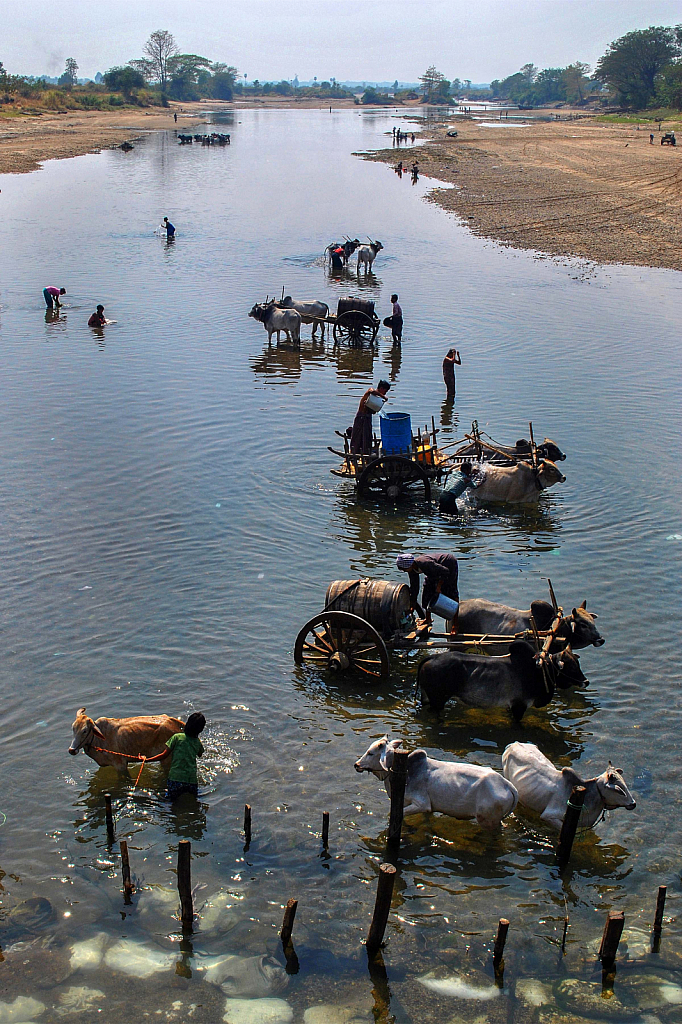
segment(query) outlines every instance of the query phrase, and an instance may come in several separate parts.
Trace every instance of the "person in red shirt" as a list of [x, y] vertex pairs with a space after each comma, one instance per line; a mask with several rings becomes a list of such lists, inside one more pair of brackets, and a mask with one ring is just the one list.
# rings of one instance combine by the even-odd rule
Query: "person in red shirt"
[[88, 321], [88, 326], [93, 327], [101, 327], [105, 325], [107, 321], [104, 315], [104, 305], [98, 304], [96, 311], [90, 317]]

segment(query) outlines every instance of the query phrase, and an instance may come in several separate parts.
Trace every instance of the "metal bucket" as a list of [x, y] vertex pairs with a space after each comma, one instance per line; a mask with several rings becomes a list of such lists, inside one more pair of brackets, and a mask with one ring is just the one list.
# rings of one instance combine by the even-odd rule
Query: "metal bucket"
[[447, 620], [453, 619], [457, 614], [459, 606], [458, 602], [440, 593], [435, 600], [429, 605], [429, 611]]
[[372, 414], [380, 411], [385, 403], [386, 399], [378, 395], [369, 395], [365, 403], [365, 408], [369, 410]]
[[325, 610], [335, 610], [348, 612], [356, 615], [368, 622], [383, 636], [388, 639], [405, 625], [405, 617], [409, 618], [411, 607], [409, 587], [402, 583], [371, 580], [338, 580], [331, 583], [326, 593]]

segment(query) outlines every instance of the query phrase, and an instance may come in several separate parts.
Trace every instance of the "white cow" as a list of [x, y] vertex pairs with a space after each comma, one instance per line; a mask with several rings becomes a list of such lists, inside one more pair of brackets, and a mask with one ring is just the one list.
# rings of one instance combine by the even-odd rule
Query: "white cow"
[[527, 503], [538, 501], [541, 492], [559, 482], [565, 482], [566, 478], [552, 461], [542, 459], [536, 471], [530, 462], [520, 462], [514, 466], [500, 466], [484, 463], [475, 471], [474, 477], [482, 480], [471, 492], [476, 499], [485, 502], [504, 502]]
[[259, 303], [254, 305], [249, 313], [250, 317], [262, 322], [268, 334], [268, 344], [271, 344], [272, 333], [276, 333], [278, 345], [280, 340], [280, 332], [284, 331], [286, 338], [296, 346], [300, 345], [300, 336], [301, 316], [293, 309], [281, 309], [272, 301], [266, 304]]
[[294, 309], [299, 313], [302, 323], [308, 324], [312, 323], [312, 337], [315, 337], [318, 324], [321, 324], [321, 334], [323, 339], [325, 332], [325, 320], [329, 315], [329, 306], [324, 302], [319, 300], [311, 301], [303, 301], [295, 300], [290, 296], [286, 296], [277, 304], [280, 308], [289, 309]]
[[[516, 807], [518, 796], [514, 786], [493, 769], [472, 764], [441, 761], [428, 757], [424, 750], [414, 750], [408, 756], [408, 772], [403, 811], [404, 815], [438, 812], [463, 820], [475, 819], [481, 827], [496, 828]], [[402, 740], [390, 740], [386, 735], [373, 743], [355, 765], [356, 772], [368, 771], [384, 782], [386, 789], [390, 796], [390, 769], [393, 763], [395, 749], [402, 745]]]
[[375, 241], [367, 245], [362, 245], [357, 251], [357, 271], [359, 274], [360, 268], [362, 262], [365, 270], [371, 272], [373, 263], [379, 251], [383, 249], [383, 244], [379, 241]]
[[631, 810], [636, 807], [636, 803], [623, 778], [622, 770], [610, 766], [599, 776], [585, 781], [570, 766], [558, 771], [534, 744], [517, 741], [507, 746], [502, 757], [504, 777], [516, 787], [520, 804], [539, 813], [542, 820], [560, 830], [566, 810], [566, 804], [574, 786], [581, 785], [587, 789], [579, 823], [581, 827], [592, 827], [605, 809], [610, 810], [621, 807]]

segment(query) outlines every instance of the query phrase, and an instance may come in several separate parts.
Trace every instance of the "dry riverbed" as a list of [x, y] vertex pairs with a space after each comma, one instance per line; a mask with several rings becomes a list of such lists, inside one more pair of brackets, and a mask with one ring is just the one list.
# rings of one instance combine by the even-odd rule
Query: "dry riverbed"
[[[658, 130], [651, 146], [648, 125], [601, 123], [591, 119], [574, 122], [535, 123], [527, 127], [481, 127], [479, 121], [452, 121], [423, 132], [424, 145], [417, 150], [410, 147], [362, 154], [365, 158], [395, 164], [401, 157], [409, 167], [416, 156], [422, 174], [455, 184], [453, 189], [436, 189], [430, 197], [446, 209], [459, 215], [475, 233], [514, 247], [537, 250], [554, 256], [576, 256], [602, 263], [622, 263], [682, 270], [682, 147], [661, 146]], [[457, 128], [458, 138], [447, 138], [446, 130]]]

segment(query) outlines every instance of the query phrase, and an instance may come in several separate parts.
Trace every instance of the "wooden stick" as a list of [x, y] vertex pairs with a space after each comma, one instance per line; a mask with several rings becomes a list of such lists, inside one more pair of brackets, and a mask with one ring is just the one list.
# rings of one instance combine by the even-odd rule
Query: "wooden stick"
[[104, 794], [105, 804], [105, 812], [107, 832], [110, 840], [112, 840], [114, 836], [114, 822], [112, 810], [112, 801], [111, 794], [107, 792]]
[[245, 803], [243, 829], [245, 836], [245, 845], [249, 845], [251, 841], [251, 805]]
[[324, 810], [323, 814], [322, 837], [322, 843], [324, 848], [327, 849], [329, 842], [329, 812]]
[[403, 818], [404, 797], [407, 779], [407, 763], [409, 755], [408, 751], [395, 750], [393, 764], [389, 773], [390, 783], [390, 810], [388, 834], [388, 842], [389, 846], [399, 847], [400, 843]]
[[493, 963], [496, 969], [502, 960], [506, 941], [510, 923], [507, 919], [501, 918], [499, 921], [498, 928], [494, 945], [493, 956]]
[[389, 915], [396, 870], [394, 866], [383, 862], [380, 867], [375, 905], [371, 924], [366, 942], [366, 946], [369, 956], [374, 955], [381, 947]]
[[659, 886], [657, 897], [655, 916], [653, 928], [653, 932], [655, 936], [660, 936], [662, 931], [663, 916], [667, 891], [667, 886]]
[[285, 908], [280, 936], [282, 943], [284, 947], [288, 946], [291, 940], [294, 922], [298, 905], [298, 901], [294, 899], [289, 899]]
[[192, 931], [193, 919], [193, 906], [191, 880], [191, 868], [190, 864], [191, 852], [191, 843], [187, 840], [181, 840], [178, 845], [177, 876], [178, 889], [181, 903], [181, 918], [183, 930]]
[[122, 876], [124, 892], [125, 897], [129, 898], [132, 894], [133, 888], [132, 884], [128, 849], [126, 840], [120, 840], [120, 849], [122, 868]]
[[566, 896], [564, 894], [564, 906], [565, 912], [563, 926], [563, 930], [562, 941], [561, 945], [562, 953], [565, 953], [565, 947], [569, 922], [568, 908]]
[[608, 912], [600, 947], [598, 957], [601, 961], [603, 967], [607, 968], [613, 965], [616, 957], [619, 943], [624, 926], [624, 913], [621, 911], [612, 911]]
[[547, 578], [550, 594], [552, 604], [554, 609], [555, 615], [558, 613], [558, 605], [552, 583], [551, 579]]
[[578, 824], [586, 793], [586, 786], [574, 786], [569, 798], [558, 841], [556, 857], [560, 872], [563, 872], [569, 861]]

